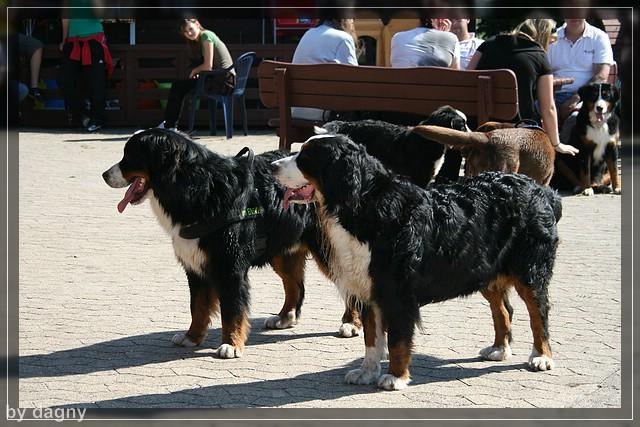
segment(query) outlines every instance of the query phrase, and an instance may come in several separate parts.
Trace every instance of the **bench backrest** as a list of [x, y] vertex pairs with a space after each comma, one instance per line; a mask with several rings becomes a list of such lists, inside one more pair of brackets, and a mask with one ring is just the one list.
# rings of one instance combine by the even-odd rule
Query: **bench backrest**
[[394, 68], [337, 64], [295, 64], [273, 61], [263, 61], [258, 68], [259, 89], [261, 102], [269, 108], [280, 107], [281, 136], [284, 127], [290, 124], [290, 106], [311, 107], [335, 111], [388, 111], [426, 115], [444, 105], [449, 105], [462, 111], [469, 116], [476, 116], [479, 124], [490, 120], [507, 121], [514, 118], [518, 111], [518, 97], [516, 75], [510, 70], [463, 71], [436, 67]]

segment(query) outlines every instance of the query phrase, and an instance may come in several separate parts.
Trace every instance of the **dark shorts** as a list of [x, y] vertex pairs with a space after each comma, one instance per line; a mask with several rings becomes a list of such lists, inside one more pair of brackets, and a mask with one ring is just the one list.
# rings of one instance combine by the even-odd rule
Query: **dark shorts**
[[19, 55], [29, 60], [35, 52], [37, 50], [43, 47], [43, 43], [39, 40], [35, 38], [20, 33], [18, 41]]

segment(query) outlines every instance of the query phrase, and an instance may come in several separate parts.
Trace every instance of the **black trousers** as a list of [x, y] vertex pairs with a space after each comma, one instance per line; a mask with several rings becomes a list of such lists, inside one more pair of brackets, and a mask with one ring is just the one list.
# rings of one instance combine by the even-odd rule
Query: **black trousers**
[[[180, 79], [174, 81], [170, 91], [165, 114], [165, 127], [176, 127], [180, 118], [181, 108], [186, 115], [195, 105], [185, 101], [191, 99], [191, 93], [195, 90], [198, 79]], [[228, 73], [217, 74], [208, 76], [204, 83], [204, 91], [208, 94], [222, 94], [229, 95], [235, 85], [235, 74], [228, 71]]]
[[[179, 119], [183, 101], [186, 95], [196, 88], [197, 79], [181, 79], [173, 82], [170, 92], [165, 113], [165, 125], [167, 128], [176, 127]], [[194, 109], [194, 106], [190, 107]]]
[[64, 91], [65, 103], [67, 111], [73, 115], [75, 119], [80, 119], [83, 113], [84, 109], [80, 95], [80, 86], [79, 84], [81, 76], [85, 76], [87, 80], [91, 104], [90, 119], [92, 123], [103, 125], [105, 118], [106, 90], [106, 66], [104, 59], [103, 47], [97, 42], [93, 40], [89, 42], [92, 61], [91, 65], [83, 66], [81, 62], [69, 59], [73, 43], [65, 43], [63, 50], [63, 58], [61, 66], [61, 74], [59, 80]]

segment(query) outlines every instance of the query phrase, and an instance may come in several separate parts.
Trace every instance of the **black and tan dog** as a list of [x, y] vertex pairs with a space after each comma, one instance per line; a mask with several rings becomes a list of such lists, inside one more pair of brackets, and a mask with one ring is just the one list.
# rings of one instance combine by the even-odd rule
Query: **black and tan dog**
[[466, 115], [453, 107], [446, 105], [435, 110], [418, 127], [398, 125], [379, 120], [365, 120], [349, 122], [343, 121], [334, 121], [327, 123], [321, 128], [315, 127], [315, 134], [342, 134], [347, 136], [353, 141], [366, 147], [367, 153], [377, 158], [386, 166], [398, 174], [406, 177], [415, 184], [424, 188], [430, 183], [434, 176], [438, 175], [438, 181], [444, 178], [451, 181], [455, 181], [459, 174], [461, 159], [458, 151], [445, 150], [445, 146], [413, 131], [421, 125], [439, 126], [465, 132], [469, 131]]
[[[556, 163], [557, 172], [552, 182], [552, 186], [561, 190], [571, 190], [575, 193], [581, 193], [585, 195], [592, 195], [596, 192], [608, 192], [612, 191], [617, 194], [621, 194], [621, 181], [618, 168], [619, 120], [614, 110], [615, 106], [619, 99], [619, 91], [615, 86], [607, 83], [591, 83], [580, 88], [578, 92], [582, 103], [569, 137], [568, 143], [579, 149], [579, 153], [574, 157], [566, 155], [558, 155]], [[571, 117], [567, 122], [567, 126], [571, 126]]]
[[485, 171], [496, 171], [525, 174], [541, 184], [548, 185], [553, 175], [554, 169], [555, 151], [545, 131], [540, 128], [532, 127], [517, 127], [513, 124], [507, 123], [488, 122], [479, 127], [475, 132], [462, 132], [437, 126], [416, 126], [412, 131], [432, 141], [436, 141], [450, 146], [461, 151], [465, 161], [466, 174], [470, 176], [477, 175]]
[[217, 355], [222, 358], [240, 357], [243, 353], [249, 330], [248, 314], [249, 300], [248, 271], [250, 267], [270, 265], [283, 280], [286, 298], [280, 314], [267, 319], [264, 326], [271, 328], [285, 328], [297, 323], [304, 295], [304, 268], [308, 247], [305, 241], [318, 247], [315, 229], [315, 218], [308, 207], [297, 206], [282, 212], [285, 189], [274, 180], [270, 163], [289, 154], [277, 150], [255, 156], [223, 157], [177, 132], [155, 128], [134, 134], [125, 145], [122, 159], [102, 174], [109, 187], [128, 188], [117, 209], [121, 212], [130, 204], [135, 205], [148, 200], [161, 226], [171, 238], [175, 254], [186, 273], [190, 294], [191, 325], [187, 331], [176, 334], [172, 339], [174, 344], [189, 347], [201, 344], [207, 334], [211, 317], [220, 314], [222, 323], [222, 343], [217, 349]]
[[[366, 152], [365, 148], [342, 135], [310, 137], [298, 154], [274, 162], [276, 178], [289, 189], [286, 200], [291, 203], [316, 203], [316, 212], [325, 242], [325, 251], [329, 275], [345, 297], [355, 296], [362, 304], [366, 353], [361, 367], [346, 374], [346, 382], [357, 384], [377, 383], [379, 387], [389, 390], [404, 388], [410, 382], [409, 367], [413, 343], [414, 328], [419, 321], [419, 306], [481, 291], [490, 304], [494, 321], [495, 337], [494, 344], [480, 351], [483, 359], [502, 360], [511, 356], [510, 344], [511, 324], [503, 296], [512, 286], [524, 300], [529, 312], [534, 342], [528, 365], [535, 370], [548, 370], [554, 367], [548, 333], [548, 291], [558, 243], [557, 223], [561, 215], [561, 203], [558, 194], [522, 175], [488, 172], [455, 184], [437, 185], [425, 190], [394, 174]], [[382, 375], [380, 362], [385, 350], [384, 330], [388, 332], [389, 373]]]

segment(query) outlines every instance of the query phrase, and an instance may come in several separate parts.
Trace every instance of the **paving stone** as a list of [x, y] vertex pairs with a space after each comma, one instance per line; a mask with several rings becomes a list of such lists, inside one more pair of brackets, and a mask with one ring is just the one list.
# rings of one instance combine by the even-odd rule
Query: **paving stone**
[[[530, 372], [526, 365], [532, 345], [527, 308], [514, 292], [510, 294], [514, 309], [512, 359], [500, 363], [479, 360], [478, 351], [492, 342], [493, 328], [488, 304], [480, 294], [422, 308], [422, 328], [416, 332], [411, 385], [401, 392], [381, 392], [373, 385], [356, 386], [343, 383], [345, 374], [361, 364], [364, 353], [363, 336], [346, 339], [336, 336], [344, 306], [333, 284], [325, 278], [312, 261], [307, 264], [305, 302], [299, 324], [294, 328], [272, 331], [261, 328], [265, 318], [280, 311], [284, 294], [280, 278], [269, 268], [251, 270], [251, 330], [244, 358], [225, 361], [212, 356], [221, 336], [219, 318], [214, 318], [203, 346], [187, 349], [171, 345], [171, 337], [190, 326], [187, 278], [174, 257], [170, 242], [147, 205], [129, 207], [122, 215], [115, 209], [124, 192], [106, 187], [100, 173], [121, 159], [126, 130], [93, 135], [37, 130], [20, 133], [19, 175], [20, 295], [19, 301], [20, 403], [22, 407], [51, 406], [118, 408], [235, 408], [258, 407], [316, 408], [383, 407], [460, 408], [620, 407], [621, 397], [621, 197], [609, 195], [563, 197], [563, 217], [558, 225], [561, 238], [551, 287], [550, 336], [557, 368], [549, 372]], [[246, 136], [199, 138], [199, 142], [223, 154], [233, 155], [243, 146], [251, 146], [256, 153], [277, 148], [277, 138], [266, 131]]]

